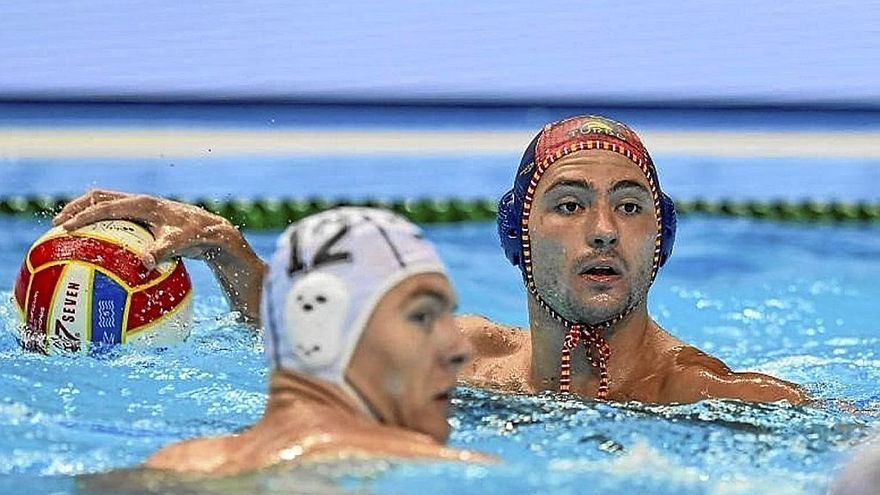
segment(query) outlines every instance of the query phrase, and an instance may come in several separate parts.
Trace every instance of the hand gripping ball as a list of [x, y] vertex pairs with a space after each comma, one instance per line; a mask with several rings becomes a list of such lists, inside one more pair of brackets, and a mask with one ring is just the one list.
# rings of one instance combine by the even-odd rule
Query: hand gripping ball
[[13, 297], [22, 317], [20, 343], [25, 349], [49, 354], [60, 351], [73, 352], [87, 352], [120, 343], [139, 343], [153, 345], [168, 345], [188, 338], [192, 321], [192, 288], [189, 276], [182, 262], [178, 259], [162, 263], [151, 271], [143, 265], [140, 256], [153, 241], [153, 237], [146, 229], [132, 222], [114, 220], [94, 223], [69, 233], [59, 227], [53, 228], [34, 243], [28, 252], [14, 285]]

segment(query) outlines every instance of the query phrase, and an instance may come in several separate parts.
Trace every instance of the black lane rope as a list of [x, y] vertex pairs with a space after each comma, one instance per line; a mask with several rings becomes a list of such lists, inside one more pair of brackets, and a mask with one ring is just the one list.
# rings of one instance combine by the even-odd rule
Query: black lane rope
[[[494, 220], [496, 213], [496, 201], [492, 199], [419, 199], [393, 200], [371, 199], [356, 201], [323, 198], [291, 199], [262, 198], [258, 199], [197, 199], [189, 202], [228, 219], [237, 226], [252, 229], [279, 229], [303, 217], [336, 206], [362, 206], [383, 207], [399, 213], [417, 223], [445, 223]], [[794, 222], [850, 222], [869, 223], [880, 222], [880, 202], [767, 201], [698, 200], [676, 200], [676, 208], [679, 215], [699, 214], [717, 216], [741, 217]], [[48, 196], [0, 196], [0, 215], [44, 218], [53, 216], [72, 198]]]

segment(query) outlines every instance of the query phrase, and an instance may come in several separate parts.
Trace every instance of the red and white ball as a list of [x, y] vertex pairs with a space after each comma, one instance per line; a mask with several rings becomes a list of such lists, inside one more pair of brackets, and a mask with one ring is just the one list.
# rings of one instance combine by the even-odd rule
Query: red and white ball
[[183, 263], [177, 259], [160, 264], [153, 270], [146, 269], [140, 257], [153, 241], [153, 237], [146, 229], [132, 222], [115, 220], [98, 222], [69, 233], [59, 227], [53, 228], [34, 243], [28, 252], [14, 286], [14, 300], [22, 315], [20, 342], [26, 349], [50, 354], [54, 352], [87, 352], [92, 349], [120, 343], [137, 343], [165, 345], [181, 341], [188, 337], [192, 321], [192, 284]]

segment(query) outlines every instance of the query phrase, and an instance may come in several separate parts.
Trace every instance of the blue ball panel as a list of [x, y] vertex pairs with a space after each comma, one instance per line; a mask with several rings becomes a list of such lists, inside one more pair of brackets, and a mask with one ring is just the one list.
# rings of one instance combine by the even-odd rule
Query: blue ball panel
[[92, 344], [116, 344], [122, 342], [123, 318], [128, 294], [125, 289], [109, 277], [96, 270], [93, 287], [92, 312], [92, 331], [91, 340]]

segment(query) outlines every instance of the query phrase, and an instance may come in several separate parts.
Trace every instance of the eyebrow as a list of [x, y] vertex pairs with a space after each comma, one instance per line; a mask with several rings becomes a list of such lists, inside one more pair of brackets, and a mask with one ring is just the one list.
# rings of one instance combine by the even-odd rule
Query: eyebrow
[[650, 196], [650, 192], [645, 186], [640, 183], [634, 181], [628, 180], [625, 180], [618, 182], [608, 190], [611, 193], [616, 193], [624, 190], [631, 189], [636, 189]]
[[551, 184], [546, 191], [545, 194], [548, 193], [557, 188], [565, 187], [569, 187], [583, 189], [590, 191], [595, 191], [595, 187], [589, 182], [584, 180], [560, 179]]
[[450, 300], [448, 296], [444, 293], [434, 289], [421, 287], [415, 290], [407, 296], [403, 304], [405, 306], [418, 297], [428, 297], [436, 300], [445, 306], [449, 306], [453, 308], [457, 307], [457, 303], [454, 299]]
[[[595, 187], [589, 182], [585, 180], [560, 179], [549, 186], [545, 194], [546, 194], [557, 188], [568, 187], [583, 189], [589, 191], [595, 191]], [[609, 189], [609, 193], [615, 193], [629, 189], [636, 189], [650, 196], [650, 192], [645, 186], [638, 182], [630, 180], [623, 180], [616, 183]]]

